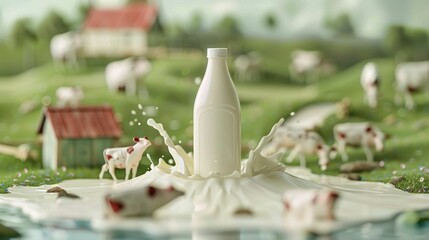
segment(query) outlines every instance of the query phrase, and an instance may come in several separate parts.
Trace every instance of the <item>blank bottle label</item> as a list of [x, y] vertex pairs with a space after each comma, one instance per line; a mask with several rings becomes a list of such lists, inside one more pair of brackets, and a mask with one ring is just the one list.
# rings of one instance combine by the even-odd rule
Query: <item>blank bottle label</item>
[[238, 151], [240, 147], [235, 145], [238, 143], [239, 129], [235, 126], [240, 126], [239, 119], [236, 111], [230, 107], [226, 106], [224, 107], [217, 107], [215, 109], [208, 107], [200, 110], [198, 115], [200, 124], [202, 124], [196, 137], [202, 144], [199, 145], [196, 153], [199, 160], [202, 157], [210, 159], [204, 159], [204, 164], [197, 165], [199, 172], [203, 173], [214, 172], [223, 175], [231, 174], [234, 170], [239, 170], [236, 159], [240, 157]]

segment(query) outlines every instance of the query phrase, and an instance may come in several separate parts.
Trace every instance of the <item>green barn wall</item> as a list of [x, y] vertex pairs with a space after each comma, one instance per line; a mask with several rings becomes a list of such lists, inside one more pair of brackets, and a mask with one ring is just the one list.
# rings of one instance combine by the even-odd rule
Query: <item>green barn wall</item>
[[112, 147], [114, 144], [114, 139], [108, 138], [100, 138], [96, 140], [98, 141], [92, 141], [92, 158], [94, 161], [95, 166], [101, 166], [105, 161], [102, 154], [104, 149], [110, 147]]
[[60, 154], [59, 158], [60, 160], [59, 166], [63, 166], [64, 165], [68, 167], [100, 167], [104, 162], [102, 153], [105, 148], [112, 147], [114, 139], [108, 138], [101, 138], [91, 139], [85, 138], [83, 139], [62, 139], [59, 144]]

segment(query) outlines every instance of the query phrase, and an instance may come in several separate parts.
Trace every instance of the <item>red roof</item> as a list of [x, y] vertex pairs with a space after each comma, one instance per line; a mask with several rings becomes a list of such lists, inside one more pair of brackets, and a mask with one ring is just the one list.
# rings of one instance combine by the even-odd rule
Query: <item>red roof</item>
[[156, 18], [156, 7], [151, 5], [141, 4], [134, 4], [132, 5], [128, 5], [122, 8], [116, 9], [92, 9], [89, 14], [84, 24], [84, 28], [136, 28], [143, 29], [147, 31], [150, 29]]
[[39, 128], [38, 133], [42, 133], [44, 125], [47, 119], [51, 122], [56, 136], [58, 139], [73, 138], [89, 138], [110, 137], [119, 138], [122, 134], [121, 128], [114, 115], [113, 109], [109, 106], [83, 106], [75, 108], [67, 107], [63, 108], [53, 107], [47, 107], [44, 112], [42, 121]]

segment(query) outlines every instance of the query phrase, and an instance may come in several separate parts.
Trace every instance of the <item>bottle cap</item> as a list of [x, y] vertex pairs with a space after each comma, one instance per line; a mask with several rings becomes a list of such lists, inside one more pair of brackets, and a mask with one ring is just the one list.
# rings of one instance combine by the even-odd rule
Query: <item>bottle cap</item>
[[207, 51], [207, 57], [210, 58], [223, 58], [227, 57], [228, 52], [227, 49], [228, 48], [208, 48]]

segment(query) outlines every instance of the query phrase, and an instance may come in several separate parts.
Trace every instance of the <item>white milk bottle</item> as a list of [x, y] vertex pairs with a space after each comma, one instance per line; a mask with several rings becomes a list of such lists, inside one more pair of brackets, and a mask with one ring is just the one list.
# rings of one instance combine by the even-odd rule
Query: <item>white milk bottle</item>
[[208, 62], [205, 74], [197, 94], [194, 105], [193, 122], [194, 126], [194, 173], [206, 177], [212, 173], [223, 175], [228, 175], [236, 171], [240, 171], [241, 147], [240, 105], [237, 93], [229, 73], [227, 65], [227, 48], [207, 48], [207, 54]]

